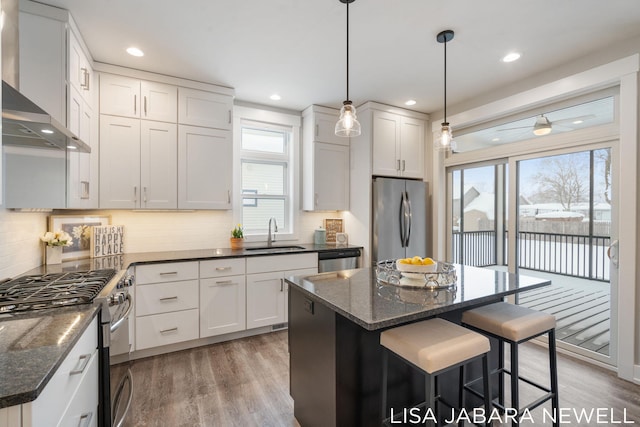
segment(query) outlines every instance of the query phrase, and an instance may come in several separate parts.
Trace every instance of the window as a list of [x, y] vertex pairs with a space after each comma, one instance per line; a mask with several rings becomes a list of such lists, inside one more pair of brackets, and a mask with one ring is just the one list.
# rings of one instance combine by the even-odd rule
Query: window
[[[246, 108], [238, 107], [238, 114], [235, 143], [239, 172], [236, 176], [237, 190], [241, 200], [235, 204], [237, 222], [241, 222], [247, 238], [267, 235], [269, 218], [275, 218], [278, 226], [278, 236], [283, 237], [294, 233], [294, 208], [297, 202], [293, 196], [296, 190], [294, 175], [295, 169], [293, 162], [298, 127], [292, 126], [285, 115]], [[269, 122], [263, 121], [266, 114], [270, 120]]]

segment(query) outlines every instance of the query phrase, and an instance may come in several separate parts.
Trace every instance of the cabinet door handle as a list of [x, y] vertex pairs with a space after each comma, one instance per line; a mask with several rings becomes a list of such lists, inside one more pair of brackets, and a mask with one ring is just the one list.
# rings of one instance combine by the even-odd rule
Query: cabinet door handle
[[319, 135], [319, 126], [317, 123], [315, 126], [315, 136], [318, 137]]
[[231, 270], [232, 267], [226, 266], [228, 267], [216, 267], [216, 271], [224, 271]]
[[137, 114], [137, 96], [138, 95], [134, 94], [134, 115]]
[[178, 300], [178, 296], [173, 296], [171, 297], [164, 297], [159, 299], [159, 301], [164, 302]]
[[144, 110], [144, 115], [147, 116], [147, 98], [146, 94], [143, 98]]
[[405, 171], [405, 160], [402, 160], [402, 171]]
[[138, 204], [137, 203], [137, 186], [134, 186], [134, 201], [133, 199], [134, 203]]
[[90, 197], [90, 182], [86, 181], [81, 181], [80, 184], [81, 185], [80, 192], [81, 196], [79, 197], [82, 199], [89, 199]]
[[283, 292], [284, 290], [284, 280], [282, 277], [280, 280], [281, 287], [280, 285], [280, 292]]
[[85, 69], [85, 78], [86, 76], [85, 90], [89, 91], [90, 89], [90, 75], [89, 71]]
[[315, 193], [314, 203], [314, 207], [316, 207], [317, 209], [319, 202], [319, 197], [318, 193]]
[[147, 187], [145, 187], [147, 186], [143, 187], [143, 200], [146, 205], [147, 201]]
[[231, 108], [228, 113], [228, 123], [231, 124], [232, 122], [232, 113]]
[[159, 273], [160, 276], [173, 275], [175, 275], [179, 273], [176, 271], [172, 271], [170, 272], [163, 272]]
[[79, 358], [75, 369], [71, 370], [68, 375], [74, 375], [83, 373], [90, 360], [91, 356], [91, 354], [81, 354]]
[[84, 90], [89, 90], [89, 74], [87, 68], [81, 66], [80, 70], [82, 75], [82, 81], [80, 85]]
[[225, 280], [223, 281], [216, 281], [215, 284], [218, 285], [230, 285], [235, 284], [233, 280]]
[[230, 190], [228, 190], [228, 202], [230, 205], [231, 201]]
[[81, 415], [79, 421], [78, 427], [87, 427], [91, 425], [91, 421], [93, 414], [93, 412], [89, 412], [91, 413], [86, 413]]
[[397, 163], [396, 170], [399, 171], [400, 169], [400, 161], [398, 158]]
[[178, 331], [178, 327], [175, 327], [167, 329], [163, 330], [158, 331], [162, 334], [173, 332], [177, 332]]

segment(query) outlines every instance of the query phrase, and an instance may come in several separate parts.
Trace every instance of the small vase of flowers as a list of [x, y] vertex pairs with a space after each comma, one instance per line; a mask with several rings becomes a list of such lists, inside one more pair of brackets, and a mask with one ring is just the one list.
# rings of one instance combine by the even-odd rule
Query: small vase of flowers
[[45, 243], [45, 262], [47, 265], [52, 264], [60, 264], [62, 261], [62, 248], [66, 246], [71, 246], [73, 243], [71, 236], [65, 231], [58, 230], [53, 232], [47, 232], [39, 239]]
[[243, 247], [243, 242], [244, 238], [242, 226], [241, 224], [237, 224], [235, 228], [231, 231], [231, 236], [230, 241], [231, 249], [235, 250], [236, 249], [242, 249]]

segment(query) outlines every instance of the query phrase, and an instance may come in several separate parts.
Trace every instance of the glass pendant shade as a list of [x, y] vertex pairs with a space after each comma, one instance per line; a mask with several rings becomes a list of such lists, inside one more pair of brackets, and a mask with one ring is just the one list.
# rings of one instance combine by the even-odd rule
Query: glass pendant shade
[[361, 126], [356, 117], [356, 108], [349, 101], [345, 101], [340, 111], [340, 116], [335, 128], [335, 133], [337, 136], [348, 137], [359, 136], [361, 133]]
[[453, 139], [452, 132], [451, 128], [447, 122], [442, 123], [441, 132], [434, 144], [434, 148], [438, 151], [448, 151], [452, 149], [453, 143]]

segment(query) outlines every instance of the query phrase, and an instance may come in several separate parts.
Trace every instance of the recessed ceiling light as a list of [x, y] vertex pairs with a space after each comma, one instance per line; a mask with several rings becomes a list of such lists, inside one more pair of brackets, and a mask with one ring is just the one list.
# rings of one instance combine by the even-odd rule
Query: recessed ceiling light
[[48, 134], [52, 134], [55, 132], [49, 129], [42, 129], [42, 131], [41, 129], [42, 133]]
[[513, 52], [508, 54], [502, 58], [502, 61], [506, 63], [511, 62], [518, 60], [521, 56], [521, 54], [516, 52]]
[[583, 120], [576, 120], [571, 123], [578, 125], [576, 124], [582, 124], [583, 122]]
[[140, 57], [144, 56], [144, 52], [138, 48], [136, 47], [130, 47], [126, 49], [127, 53], [133, 56]]
[[500, 138], [494, 138], [490, 141], [495, 142], [501, 141], [500, 140]]
[[67, 149], [76, 150], [77, 148], [78, 147], [71, 145], [69, 145], [68, 144]]
[[281, 100], [281, 96], [277, 94], [272, 94], [270, 97], [270, 99], [276, 101]]
[[405, 105], [410, 106], [415, 105], [417, 102], [415, 100], [411, 99], [405, 102]]

